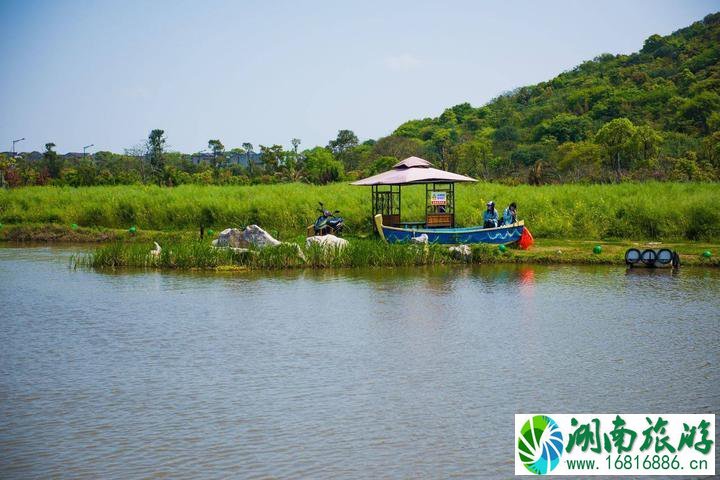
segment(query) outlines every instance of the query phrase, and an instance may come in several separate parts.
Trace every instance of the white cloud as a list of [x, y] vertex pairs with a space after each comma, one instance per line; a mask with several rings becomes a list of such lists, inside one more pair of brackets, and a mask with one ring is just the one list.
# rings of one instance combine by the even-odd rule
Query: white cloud
[[410, 54], [404, 53], [404, 54], [388, 56], [384, 59], [384, 63], [387, 68], [394, 71], [408, 71], [417, 68], [422, 65], [422, 61], [418, 58]]

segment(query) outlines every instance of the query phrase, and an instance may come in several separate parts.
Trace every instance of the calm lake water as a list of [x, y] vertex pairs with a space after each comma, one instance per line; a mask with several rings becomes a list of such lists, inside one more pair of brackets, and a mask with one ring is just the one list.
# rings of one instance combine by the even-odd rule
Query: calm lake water
[[168, 272], [100, 272], [69, 269], [69, 256], [79, 248], [4, 248], [0, 248], [0, 478], [165, 478], [421, 478], [474, 477], [507, 478], [513, 475], [513, 414], [523, 412], [718, 413], [720, 405], [720, 270], [626, 273], [623, 268], [517, 266], [256, 274], [188, 274]]

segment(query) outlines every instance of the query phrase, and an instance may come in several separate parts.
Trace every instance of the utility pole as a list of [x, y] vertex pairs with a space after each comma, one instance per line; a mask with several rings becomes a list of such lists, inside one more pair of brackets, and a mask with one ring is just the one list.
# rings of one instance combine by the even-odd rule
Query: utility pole
[[15, 140], [12, 141], [12, 156], [15, 157], [16, 152], [15, 149], [15, 144], [25, 140], [24, 136], [23, 138], [22, 138]]
[[89, 144], [91, 145], [83, 146], [83, 159], [86, 155], [86, 149], [94, 146], [94, 144]]

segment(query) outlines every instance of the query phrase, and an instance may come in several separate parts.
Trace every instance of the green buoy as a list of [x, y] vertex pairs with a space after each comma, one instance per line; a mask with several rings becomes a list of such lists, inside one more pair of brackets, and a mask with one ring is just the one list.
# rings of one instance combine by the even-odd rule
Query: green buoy
[[707, 250], [702, 253], [702, 257], [706, 258], [708, 259], [712, 257], [712, 255], [711, 251]]
[[594, 245], [593, 252], [594, 254], [598, 254], [602, 253], [602, 246], [600, 245], [596, 245], [595, 247]]
[[134, 234], [136, 233], [137, 229], [135, 226], [131, 226], [128, 230], [129, 233]]
[[503, 244], [500, 244], [498, 247], [499, 251], [503, 253], [505, 253], [507, 251], [507, 247]]
[[209, 236], [213, 236], [214, 234], [214, 230], [210, 229], [208, 229], [207, 232]]
[[74, 224], [71, 224], [71, 228], [74, 230], [78, 229], [78, 225], [76, 223], [72, 223]]

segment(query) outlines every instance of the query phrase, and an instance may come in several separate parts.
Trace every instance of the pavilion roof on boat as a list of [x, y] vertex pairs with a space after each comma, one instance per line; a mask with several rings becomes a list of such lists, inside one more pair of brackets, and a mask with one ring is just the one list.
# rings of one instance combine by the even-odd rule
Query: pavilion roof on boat
[[477, 182], [473, 178], [458, 174], [434, 168], [430, 162], [421, 158], [412, 156], [405, 159], [394, 165], [392, 169], [387, 171], [352, 183], [352, 185], [363, 186], [388, 185], [398, 185], [465, 182]]
[[[372, 186], [372, 216], [383, 214], [383, 224], [393, 226], [454, 227], [455, 194], [454, 183], [459, 182], [477, 182], [474, 178], [434, 168], [429, 161], [413, 156], [399, 162], [390, 170], [352, 183], [354, 186]], [[426, 187], [426, 210], [425, 221], [405, 222], [401, 221], [401, 186], [406, 185], [417, 185], [423, 183]]]

